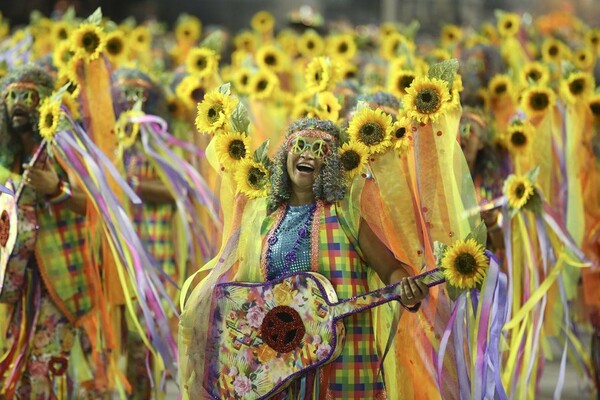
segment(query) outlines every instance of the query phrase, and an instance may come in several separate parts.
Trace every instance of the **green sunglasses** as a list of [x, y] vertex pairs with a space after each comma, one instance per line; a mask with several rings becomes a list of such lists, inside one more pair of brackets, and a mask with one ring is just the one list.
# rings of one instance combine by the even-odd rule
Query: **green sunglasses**
[[329, 146], [326, 141], [320, 139], [310, 143], [303, 137], [296, 137], [288, 142], [288, 151], [290, 151], [294, 154], [298, 155], [303, 153], [308, 149], [312, 157], [323, 158], [328, 155], [330, 150]]

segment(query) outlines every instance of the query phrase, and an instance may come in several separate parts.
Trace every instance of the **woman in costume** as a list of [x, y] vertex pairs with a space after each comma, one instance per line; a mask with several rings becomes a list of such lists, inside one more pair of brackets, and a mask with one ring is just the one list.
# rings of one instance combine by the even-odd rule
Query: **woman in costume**
[[[248, 199], [243, 193], [236, 196], [232, 219], [226, 220], [226, 233], [224, 246], [219, 256], [210, 263], [211, 275], [195, 288], [184, 308], [180, 322], [180, 382], [185, 397], [193, 399], [220, 395], [207, 392], [203, 384], [205, 379], [212, 379], [211, 366], [215, 361], [205, 346], [213, 284], [232, 281], [262, 282], [305, 271], [319, 272], [331, 282], [339, 299], [350, 298], [369, 291], [368, 276], [373, 269], [385, 284], [401, 281], [399, 286], [401, 303], [410, 311], [416, 311], [421, 300], [427, 296], [429, 290], [423, 283], [409, 279], [410, 267], [400, 262], [392, 255], [355, 210], [348, 203], [346, 176], [338, 154], [340, 130], [333, 122], [315, 119], [301, 119], [291, 125], [273, 164], [268, 198]], [[386, 398], [383, 376], [379, 371], [381, 359], [375, 346], [373, 320], [370, 310], [344, 318], [347, 335], [341, 354], [330, 363], [303, 375], [278, 395], [282, 398]], [[253, 373], [246, 377], [244, 369], [232, 365], [228, 371], [222, 371], [224, 385], [232, 385], [237, 396], [243, 399], [262, 378]], [[267, 365], [265, 369], [272, 377], [278, 372]], [[260, 232], [260, 242], [253, 236]]]

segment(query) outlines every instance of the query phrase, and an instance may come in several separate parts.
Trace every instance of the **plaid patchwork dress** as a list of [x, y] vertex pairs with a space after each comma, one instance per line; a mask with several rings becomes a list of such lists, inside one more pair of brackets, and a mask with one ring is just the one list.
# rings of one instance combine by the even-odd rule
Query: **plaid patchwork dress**
[[[288, 399], [328, 399], [332, 398], [355, 399], [385, 399], [386, 395], [382, 374], [378, 374], [379, 370], [379, 358], [376, 348], [372, 314], [369, 310], [344, 318], [346, 334], [342, 352], [338, 358], [318, 370], [308, 374], [304, 379], [298, 380], [277, 397]], [[339, 299], [345, 299], [370, 291], [367, 281], [368, 267], [360, 257], [358, 249], [358, 232], [353, 232], [342, 216], [338, 216], [336, 205], [329, 204], [317, 207], [313, 221], [312, 248], [318, 250], [312, 270], [325, 276], [333, 285]], [[267, 234], [272, 231], [281, 220], [270, 215], [262, 226], [263, 258], [264, 262]], [[257, 278], [252, 272], [247, 276], [242, 272], [236, 279]]]

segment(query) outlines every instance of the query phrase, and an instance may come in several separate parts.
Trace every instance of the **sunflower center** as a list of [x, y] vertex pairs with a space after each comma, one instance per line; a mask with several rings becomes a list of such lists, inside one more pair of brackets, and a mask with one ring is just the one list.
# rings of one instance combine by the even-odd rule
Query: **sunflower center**
[[172, 114], [177, 112], [178, 108], [177, 103], [174, 101], [170, 102], [169, 102], [167, 107], [169, 112], [172, 113]]
[[590, 104], [589, 107], [592, 113], [596, 116], [600, 116], [600, 102], [594, 102]]
[[580, 54], [579, 56], [579, 60], [582, 62], [586, 61], [587, 57], [587, 55], [585, 54]]
[[50, 113], [48, 113], [45, 117], [44, 121], [45, 125], [47, 128], [51, 128], [53, 126], [54, 120], [54, 116]]
[[495, 87], [494, 91], [497, 95], [501, 95], [505, 93], [507, 91], [507, 87], [506, 84], [502, 83], [500, 84], [499, 84]]
[[321, 71], [317, 71], [316, 73], [315, 71], [314, 78], [315, 82], [321, 82], [322, 78], [322, 73]]
[[123, 48], [123, 44], [121, 40], [115, 38], [108, 41], [106, 46], [108, 54], [115, 55], [120, 54]]
[[76, 92], [78, 88], [78, 84], [74, 83], [73, 81], [69, 81], [69, 86], [67, 87], [67, 91], [72, 94]]
[[214, 106], [208, 110], [207, 115], [208, 119], [212, 122], [211, 123], [217, 120], [219, 116], [219, 114], [222, 110], [222, 107]]
[[348, 150], [342, 154], [340, 158], [341, 160], [342, 165], [345, 171], [350, 171], [358, 167], [358, 166], [360, 162], [360, 155], [356, 152], [352, 150]]
[[438, 111], [441, 105], [440, 97], [438, 93], [435, 89], [431, 88], [426, 88], [418, 93], [415, 100], [415, 105], [418, 112], [424, 114], [429, 114]]
[[511, 30], [513, 26], [512, 22], [511, 21], [507, 21], [505, 24], [505, 29], [507, 30]]
[[530, 104], [533, 109], [538, 111], [542, 111], [546, 109], [549, 105], [549, 101], [548, 96], [544, 93], [534, 93], [531, 98]]
[[204, 90], [201, 88], [194, 88], [191, 92], [191, 96], [192, 100], [196, 102], [200, 102], [204, 97]]
[[511, 143], [516, 147], [521, 147], [525, 145], [527, 141], [527, 138], [523, 132], [517, 131], [511, 135]]
[[276, 65], [276, 58], [274, 55], [270, 54], [266, 56], [264, 60], [267, 65]]
[[531, 71], [527, 74], [527, 76], [528, 78], [532, 80], [537, 82], [541, 77], [541, 73], [539, 71], [535, 70]]
[[513, 195], [519, 199], [520, 199], [523, 197], [526, 191], [525, 185], [523, 183], [519, 183], [515, 188], [513, 193], [515, 194]]
[[59, 39], [63, 40], [67, 38], [68, 36], [66, 29], [62, 28], [58, 31], [58, 35]]
[[341, 43], [338, 48], [338, 52], [340, 53], [344, 53], [348, 51], [348, 44], [346, 43]]
[[384, 129], [378, 124], [372, 122], [368, 122], [361, 127], [360, 132], [360, 138], [362, 142], [368, 145], [374, 145], [380, 143], [384, 139], [385, 133]]
[[265, 173], [260, 169], [256, 167], [251, 167], [248, 173], [248, 182], [251, 187], [255, 189], [261, 189], [262, 187], [262, 182], [264, 181], [265, 177]]
[[207, 65], [207, 61], [205, 57], [199, 57], [196, 61], [196, 67], [200, 70], [201, 70], [205, 69]]
[[249, 79], [248, 75], [244, 75], [240, 78], [240, 82], [241, 82], [243, 86], [246, 86], [248, 82], [248, 77]]
[[100, 43], [100, 39], [96, 33], [94, 32], [88, 32], [83, 35], [82, 40], [82, 46], [85, 50], [87, 53], [91, 53], [95, 52]]
[[585, 87], [584, 79], [580, 78], [576, 79], [569, 83], [569, 89], [572, 94], [576, 96], [581, 94], [584, 91]]
[[553, 57], [557, 56], [559, 52], [558, 47], [556, 46], [551, 46], [548, 51], [549, 55], [551, 55]]
[[414, 80], [414, 76], [404, 75], [398, 80], [398, 88], [401, 92], [405, 92], [406, 88], [407, 88], [411, 85]]
[[246, 153], [246, 148], [243, 141], [239, 139], [232, 140], [228, 147], [228, 152], [231, 158], [238, 160], [239, 160], [245, 157]]
[[406, 133], [406, 129], [405, 127], [401, 127], [395, 131], [395, 137], [398, 139], [400, 139], [404, 137]]
[[308, 41], [306, 47], [310, 50], [314, 49], [315, 45], [316, 44], [312, 41]]
[[462, 275], [471, 275], [476, 271], [477, 267], [477, 262], [474, 256], [468, 253], [460, 253], [455, 259], [454, 265], [457, 271]]
[[183, 35], [187, 37], [191, 35], [191, 32], [190, 31], [186, 29], [187, 30], [183, 30]]
[[268, 83], [266, 79], [262, 79], [258, 81], [257, 86], [257, 91], [260, 92], [264, 91], [267, 88], [268, 84]]

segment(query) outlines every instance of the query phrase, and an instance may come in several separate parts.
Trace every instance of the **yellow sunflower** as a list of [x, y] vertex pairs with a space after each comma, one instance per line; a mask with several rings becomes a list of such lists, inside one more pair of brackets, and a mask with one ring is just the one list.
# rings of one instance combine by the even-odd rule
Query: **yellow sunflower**
[[250, 53], [254, 52], [257, 46], [257, 39], [254, 33], [249, 31], [243, 31], [234, 37], [234, 46], [236, 50], [243, 50]]
[[568, 103], [574, 103], [584, 101], [594, 92], [595, 84], [593, 76], [591, 74], [584, 72], [576, 72], [570, 74], [567, 79], [563, 79], [560, 84], [561, 88], [561, 93]]
[[477, 92], [475, 93], [474, 102], [473, 106], [477, 107], [483, 110], [488, 110], [490, 102], [488, 90], [485, 88], [479, 88]]
[[140, 132], [140, 123], [134, 123], [130, 121], [131, 117], [143, 116], [143, 112], [130, 110], [122, 113], [121, 114], [115, 125], [115, 134], [117, 138], [119, 144], [123, 149], [127, 149], [133, 146], [136, 142]]
[[264, 165], [255, 161], [250, 157], [241, 161], [234, 174], [234, 179], [237, 185], [238, 191], [244, 194], [250, 198], [255, 198], [266, 197], [268, 193], [269, 183], [269, 172], [264, 166]]
[[133, 50], [137, 52], [144, 52], [149, 50], [151, 46], [152, 42], [152, 34], [150, 30], [147, 26], [140, 25], [136, 27], [130, 32], [128, 36], [130, 39], [130, 45]]
[[535, 189], [530, 179], [525, 176], [512, 174], [508, 177], [503, 186], [503, 193], [507, 198], [508, 204], [511, 208], [520, 209], [525, 206], [530, 198], [534, 195]]
[[402, 98], [403, 106], [406, 111], [408, 116], [413, 119], [425, 124], [429, 122], [436, 122], [440, 116], [444, 113], [450, 100], [450, 94], [446, 82], [437, 78], [417, 77], [412, 84], [407, 90], [407, 94]]
[[192, 43], [196, 42], [200, 38], [201, 34], [202, 25], [200, 19], [194, 16], [187, 15], [181, 18], [177, 23], [175, 29], [175, 35], [177, 42]]
[[75, 52], [76, 56], [81, 58], [87, 62], [97, 59], [104, 49], [105, 43], [105, 35], [99, 27], [93, 24], [83, 23], [73, 32], [71, 43], [71, 50]]
[[508, 75], [504, 74], [496, 74], [490, 81], [488, 85], [488, 94], [493, 98], [500, 98], [506, 96], [511, 96], [513, 93], [513, 83], [511, 79]]
[[368, 147], [371, 154], [382, 153], [389, 148], [391, 144], [392, 124], [392, 120], [391, 116], [378, 109], [373, 109], [366, 107], [361, 110], [352, 117], [348, 127], [348, 133], [351, 141], [359, 142]]
[[127, 51], [126, 39], [124, 34], [121, 30], [116, 30], [106, 35], [106, 44], [105, 49], [106, 53], [114, 66], [117, 67], [126, 61], [128, 56]]
[[208, 77], [215, 73], [218, 69], [219, 55], [217, 54], [211, 49], [203, 47], [198, 47], [190, 50], [186, 58], [186, 69], [189, 74], [201, 78]]
[[529, 150], [532, 137], [535, 131], [534, 126], [528, 121], [517, 120], [509, 125], [507, 129], [506, 136], [507, 148], [514, 154], [525, 154]]
[[498, 32], [496, 28], [492, 23], [488, 22], [484, 22], [480, 27], [480, 31], [482, 36], [486, 38], [489, 42], [493, 43], [497, 40], [498, 36]]
[[408, 54], [413, 54], [415, 47], [414, 43], [401, 34], [397, 32], [384, 38], [380, 49], [380, 53], [383, 58], [387, 60], [391, 60], [399, 56], [402, 56]]
[[77, 77], [75, 76], [73, 72], [68, 69], [61, 69], [58, 74], [58, 77], [55, 82], [55, 89], [59, 89], [64, 86], [68, 84], [67, 92], [70, 93], [76, 100], [81, 92], [81, 88], [77, 81]]
[[441, 38], [441, 45], [444, 46], [452, 45], [458, 43], [462, 40], [463, 34], [462, 30], [459, 26], [452, 24], [447, 24], [442, 27]]
[[577, 49], [573, 55], [573, 62], [576, 67], [583, 71], [588, 71], [592, 69], [596, 61], [596, 57], [595, 55], [596, 51], [591, 49], [590, 47], [582, 47]]
[[486, 275], [489, 265], [489, 261], [485, 254], [485, 248], [471, 238], [457, 241], [444, 251], [440, 264], [448, 284], [460, 289], [471, 289], [476, 287], [482, 283]]
[[556, 63], [560, 63], [566, 57], [565, 52], [565, 44], [559, 40], [553, 37], [547, 37], [542, 44], [541, 55], [542, 53], [542, 59], [546, 62]]
[[176, 88], [176, 94], [179, 99], [184, 106], [189, 109], [194, 109], [200, 101], [204, 98], [205, 90], [204, 84], [200, 78], [193, 76], [187, 76], [180, 81]]
[[273, 45], [262, 45], [256, 53], [256, 62], [259, 67], [267, 69], [272, 71], [276, 73], [283, 71], [285, 68], [285, 60], [286, 56], [280, 49]]
[[589, 48], [593, 49], [594, 53], [594, 55], [597, 55], [597, 53], [600, 48], [600, 29], [595, 28], [597, 29], [591, 29], [585, 33], [584, 39], [586, 44]]
[[231, 116], [238, 102], [237, 99], [222, 93], [216, 90], [213, 90], [207, 94], [197, 107], [197, 116], [195, 122], [197, 130], [201, 133], [215, 133], [227, 128]]
[[520, 71], [521, 82], [527, 86], [530, 82], [541, 85], [545, 84], [549, 81], [550, 77], [550, 71], [548, 67], [544, 64], [537, 61], [526, 63]]
[[317, 102], [320, 112], [321, 119], [336, 121], [339, 119], [339, 113], [341, 109], [341, 105], [337, 97], [331, 92], [325, 91], [317, 94]]
[[592, 116], [595, 121], [600, 121], [600, 93], [595, 93], [588, 98], [587, 105], [588, 109], [590, 112]]
[[362, 143], [352, 140], [342, 145], [340, 150], [339, 157], [347, 177], [350, 180], [362, 171], [363, 167], [367, 164], [369, 155], [369, 148]]
[[416, 77], [416, 73], [414, 71], [405, 69], [400, 69], [398, 70], [394, 69], [390, 77], [388, 85], [388, 91], [398, 98], [400, 98], [407, 94], [407, 90], [411, 85]]
[[53, 141], [54, 137], [56, 133], [61, 115], [60, 102], [54, 101], [49, 97], [42, 101], [40, 108], [40, 113], [38, 126], [41, 137], [49, 142]]
[[262, 69], [258, 69], [250, 78], [249, 84], [248, 86], [251, 97], [258, 100], [265, 100], [271, 97], [279, 83], [279, 78], [272, 72], [268, 70]]
[[325, 48], [325, 43], [321, 36], [315, 31], [311, 29], [307, 29], [299, 38], [297, 43], [299, 52], [302, 56], [310, 58], [320, 56], [323, 52]]
[[55, 66], [59, 69], [66, 68], [68, 63], [73, 57], [75, 53], [71, 48], [71, 44], [67, 41], [63, 41], [58, 44], [55, 48], [53, 52], [53, 62]]
[[222, 135], [218, 135], [215, 139], [215, 149], [217, 157], [220, 163], [227, 168], [228, 168], [246, 158], [249, 154], [250, 139], [246, 134], [235, 132], [231, 132]]
[[356, 79], [358, 75], [358, 66], [354, 63], [346, 61], [342, 61], [338, 63], [338, 73], [341, 80], [347, 80]]
[[392, 128], [392, 141], [394, 148], [399, 155], [402, 156], [407, 152], [410, 147], [412, 143], [411, 128], [411, 124], [409, 119], [405, 117], [401, 117], [393, 123]]
[[297, 47], [298, 35], [297, 33], [290, 29], [284, 29], [277, 34], [276, 40], [279, 44], [282, 50], [286, 53], [288, 57], [294, 58], [297, 55], [298, 51]]
[[521, 107], [530, 118], [539, 115], [543, 114], [552, 108], [556, 101], [556, 96], [553, 90], [548, 87], [540, 85], [535, 85], [525, 89], [522, 93], [520, 103]]
[[57, 21], [52, 25], [51, 34], [52, 39], [55, 44], [65, 41], [69, 38], [69, 35], [71, 30], [71, 26], [69, 22], [63, 20]]
[[357, 48], [356, 44], [352, 35], [348, 34], [339, 34], [337, 35], [333, 35], [327, 38], [326, 42], [327, 54], [331, 55], [332, 57], [337, 58], [348, 60], [352, 59], [356, 54]]
[[248, 95], [250, 92], [250, 88], [249, 84], [250, 82], [250, 78], [252, 74], [250, 69], [246, 67], [243, 67], [236, 70], [233, 75], [233, 80], [234, 86], [237, 92], [242, 95]]
[[262, 33], [267, 33], [272, 32], [275, 24], [275, 20], [272, 14], [267, 11], [263, 10], [258, 12], [252, 17], [251, 22], [251, 27], [256, 31]]
[[508, 13], [503, 13], [498, 19], [497, 26], [498, 33], [503, 37], [513, 37], [519, 32], [520, 26], [521, 21], [519, 15], [515, 13]]
[[319, 110], [312, 105], [307, 103], [297, 103], [293, 105], [291, 116], [294, 120], [302, 118], [314, 118], [319, 116]]
[[305, 76], [306, 88], [308, 91], [319, 92], [332, 89], [340, 79], [338, 66], [336, 62], [326, 57], [317, 57], [312, 59], [306, 68]]

